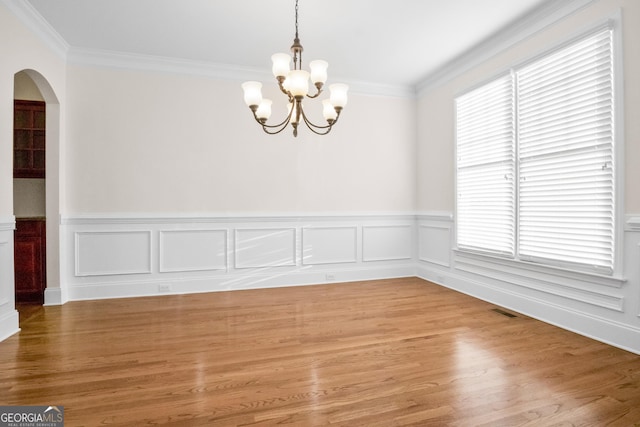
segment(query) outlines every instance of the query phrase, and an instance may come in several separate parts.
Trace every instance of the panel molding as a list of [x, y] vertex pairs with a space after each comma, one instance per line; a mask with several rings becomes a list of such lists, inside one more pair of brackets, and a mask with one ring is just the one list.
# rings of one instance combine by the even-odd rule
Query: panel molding
[[[190, 229], [186, 230], [159, 230], [159, 273], [173, 272], [227, 270], [229, 248], [228, 239], [228, 229]], [[177, 248], [171, 248], [169, 242], [172, 236], [182, 235], [183, 240], [173, 244], [179, 244]], [[202, 245], [203, 239], [207, 234], [211, 238], [216, 236], [218, 241], [210, 240], [207, 245]], [[210, 258], [209, 264], [207, 264], [207, 258]], [[206, 251], [212, 249], [213, 253]], [[187, 240], [191, 237], [191, 243]]]
[[308, 265], [339, 264], [356, 263], [358, 260], [358, 226], [345, 225], [347, 226], [324, 226], [302, 227], [302, 265]]
[[[438, 265], [445, 267], [450, 267], [452, 263], [451, 258], [451, 249], [453, 245], [452, 236], [452, 224], [441, 222], [434, 222], [432, 223], [421, 223], [418, 227], [418, 258], [420, 261]], [[445, 256], [440, 258], [435, 254], [445, 254]], [[435, 246], [430, 244], [435, 241]], [[427, 235], [431, 232], [431, 236]]]
[[[259, 268], [282, 267], [291, 267], [296, 266], [296, 247], [297, 231], [295, 227], [255, 227], [251, 228], [236, 228], [234, 234], [234, 266], [236, 269]], [[243, 239], [242, 234], [248, 235]]]
[[19, 316], [15, 308], [14, 265], [14, 250], [13, 245], [14, 227], [11, 218], [8, 222], [9, 226], [0, 229], [0, 342], [19, 331]]
[[[148, 274], [152, 272], [151, 260], [152, 232], [148, 230], [121, 230], [117, 231], [79, 231], [75, 233], [75, 257], [75, 275], [80, 277], [85, 276], [102, 276], [136, 274]], [[126, 253], [134, 248], [134, 243], [143, 244], [143, 248], [138, 247], [137, 257], [143, 257], [147, 259], [134, 259], [133, 261], [141, 262], [141, 266], [131, 263], [134, 252]], [[89, 246], [91, 237], [95, 238], [93, 251], [89, 248], [83, 248], [84, 243]], [[104, 256], [118, 254], [118, 258], [109, 257], [107, 262]], [[142, 237], [143, 241], [134, 242], [133, 237]], [[113, 238], [112, 242], [107, 242], [105, 238]], [[120, 238], [116, 243], [116, 236]], [[101, 245], [97, 240], [102, 240]], [[129, 255], [123, 257], [123, 253]], [[125, 262], [131, 264], [126, 266]], [[123, 265], [118, 266], [118, 262]]]
[[[363, 225], [362, 230], [362, 258], [364, 262], [387, 261], [408, 260], [413, 259], [413, 240], [414, 227], [409, 224], [401, 224], [399, 225]], [[376, 236], [370, 234], [386, 231], [387, 235], [382, 235]]]

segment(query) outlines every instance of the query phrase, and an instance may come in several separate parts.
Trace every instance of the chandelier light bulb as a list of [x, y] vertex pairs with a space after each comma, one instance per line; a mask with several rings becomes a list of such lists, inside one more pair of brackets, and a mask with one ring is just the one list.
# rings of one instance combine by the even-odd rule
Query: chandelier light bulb
[[256, 112], [256, 116], [259, 120], [264, 121], [268, 120], [271, 115], [271, 111], [272, 101], [268, 99], [262, 99], [261, 103], [260, 103]]
[[330, 123], [331, 123], [336, 120], [338, 114], [333, 105], [332, 105], [330, 100], [326, 99], [322, 101], [323, 107], [323, 115], [326, 121]]
[[284, 53], [277, 53], [271, 56], [273, 65], [272, 66], [272, 72], [276, 78], [281, 77], [286, 77], [290, 71], [291, 55]]
[[293, 97], [303, 97], [307, 95], [309, 91], [309, 72], [302, 70], [293, 70], [289, 72], [287, 77], [288, 85], [288, 89]]
[[244, 83], [243, 82], [242, 87], [244, 91], [244, 100], [247, 106], [251, 107], [253, 106], [257, 106], [261, 103], [262, 99], [261, 89], [262, 87], [262, 83], [254, 81], [248, 81]]
[[347, 99], [348, 85], [339, 83], [330, 85], [330, 100], [333, 106], [336, 108], [342, 109], [346, 106], [348, 98]]
[[327, 73], [328, 63], [323, 60], [314, 60], [309, 63], [311, 80], [314, 84], [319, 83], [324, 84], [327, 79]]

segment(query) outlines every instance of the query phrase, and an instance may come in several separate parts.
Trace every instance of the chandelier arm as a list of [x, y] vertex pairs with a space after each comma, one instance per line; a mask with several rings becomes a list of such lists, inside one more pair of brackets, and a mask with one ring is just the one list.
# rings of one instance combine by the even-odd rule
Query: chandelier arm
[[322, 87], [322, 83], [316, 83], [315, 86], [317, 91], [316, 94], [312, 95], [307, 94], [306, 97], [310, 98], [311, 99], [316, 98], [322, 93], [323, 93]]
[[306, 97], [312, 99], [317, 98], [320, 94], [320, 92], [316, 93], [316, 94], [312, 96], [312, 95], [307, 94]]
[[[281, 128], [274, 131], [270, 131], [267, 127], [268, 126], [262, 125], [262, 127], [264, 132], [270, 135], [274, 135], [282, 132], [287, 126], [289, 122], [287, 121]], [[276, 127], [274, 126], [269, 126], [272, 127]]]
[[[266, 122], [267, 121], [263, 122], [257, 117], [255, 110], [253, 113], [254, 118], [258, 124], [259, 124], [264, 128], [277, 128], [282, 126], [283, 128], [287, 126], [291, 119], [294, 108], [292, 108], [288, 115], [286, 117], [281, 123], [274, 125], [267, 125]], [[280, 131], [276, 132], [277, 133]]]
[[[304, 121], [308, 128], [315, 132], [315, 130], [313, 129], [328, 129], [328, 130], [325, 134], [336, 124], [340, 116], [340, 112], [337, 113], [336, 119], [331, 122], [330, 124], [323, 126], [317, 125], [311, 122], [306, 115], [304, 111], [304, 109], [300, 103], [300, 109], [302, 117]], [[317, 132], [316, 132], [316, 133], [321, 134]]]
[[[276, 125], [267, 125], [261, 121], [256, 117], [254, 112], [254, 117], [256, 121], [262, 128], [264, 132], [270, 135], [274, 135], [279, 133], [281, 132], [286, 128], [290, 121], [291, 117], [291, 113], [286, 117], [284, 121]], [[270, 131], [270, 129], [274, 129], [276, 128], [280, 128], [274, 131]]]
[[283, 84], [285, 79], [285, 77], [278, 77], [277, 79], [279, 88], [283, 94], [287, 95], [289, 102], [293, 102], [293, 98], [294, 99], [290, 92], [284, 88]]
[[[309, 120], [304, 112], [304, 110], [301, 105], [300, 107], [301, 113], [303, 120], [309, 129], [314, 133], [318, 135], [325, 135], [329, 133], [335, 123], [335, 121], [328, 125], [324, 126], [322, 126], [316, 125]], [[326, 130], [323, 132], [318, 130], [323, 129]]]

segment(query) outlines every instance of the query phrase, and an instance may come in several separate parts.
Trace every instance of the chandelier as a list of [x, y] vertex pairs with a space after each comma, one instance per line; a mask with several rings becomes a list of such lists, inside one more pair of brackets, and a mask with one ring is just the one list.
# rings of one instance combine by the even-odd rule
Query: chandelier
[[[323, 91], [323, 86], [327, 79], [328, 62], [321, 60], [316, 60], [309, 63], [310, 72], [302, 70], [302, 56], [303, 48], [298, 37], [298, 0], [295, 1], [295, 36], [291, 51], [293, 55], [293, 69], [289, 68], [292, 61], [291, 55], [284, 53], [277, 53], [272, 56], [272, 71], [277, 80], [280, 91], [288, 97], [288, 114], [282, 122], [274, 125], [266, 124], [271, 115], [272, 100], [263, 98], [261, 93], [262, 83], [254, 81], [249, 81], [242, 84], [244, 95], [244, 101], [251, 110], [255, 119], [265, 132], [269, 134], [276, 134], [282, 132], [291, 122], [294, 137], [297, 137], [298, 127], [302, 120], [311, 131], [319, 135], [327, 135], [338, 120], [341, 112], [347, 102], [348, 85], [344, 84], [330, 84], [330, 98], [322, 101], [323, 107], [322, 112], [327, 125], [317, 125], [311, 122], [305, 113], [302, 101], [306, 98], [317, 98]], [[313, 82], [316, 89], [313, 95], [309, 95], [309, 81]]]

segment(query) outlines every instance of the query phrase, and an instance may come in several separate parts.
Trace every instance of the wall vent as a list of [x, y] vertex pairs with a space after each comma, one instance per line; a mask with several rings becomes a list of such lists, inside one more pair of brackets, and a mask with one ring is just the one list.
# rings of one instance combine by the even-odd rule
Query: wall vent
[[502, 315], [506, 316], [510, 318], [514, 318], [518, 316], [498, 308], [495, 308], [491, 310]]

